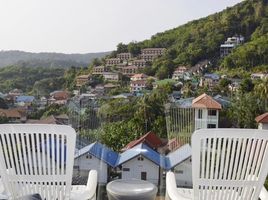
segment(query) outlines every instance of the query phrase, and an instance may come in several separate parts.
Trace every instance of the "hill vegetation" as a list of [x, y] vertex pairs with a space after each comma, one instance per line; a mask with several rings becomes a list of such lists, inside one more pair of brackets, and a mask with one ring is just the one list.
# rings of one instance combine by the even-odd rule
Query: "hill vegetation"
[[[171, 75], [175, 67], [182, 65], [192, 66], [201, 61], [207, 59], [213, 62], [215, 65], [230, 68], [243, 67], [247, 69], [268, 64], [267, 56], [268, 36], [268, 11], [267, 0], [246, 0], [230, 8], [228, 8], [223, 11], [198, 20], [195, 20], [184, 25], [162, 33], [158, 33], [150, 38], [152, 39], [139, 42], [133, 42], [127, 45], [120, 43], [116, 51], [111, 55], [126, 51], [126, 50], [136, 55], [140, 52], [142, 48], [157, 47], [167, 48], [167, 53], [160, 58], [154, 61], [150, 73], [156, 75], [161, 73], [163, 79]], [[234, 52], [224, 59], [220, 59], [220, 45], [229, 37], [231, 37], [235, 35], [241, 35], [245, 37], [245, 44], [238, 48]]]
[[22, 67], [26, 66], [31, 67], [41, 66], [42, 67], [60, 67], [67, 68], [72, 66], [83, 67], [87, 67], [89, 63], [91, 63], [92, 62], [94, 58], [100, 58], [110, 53], [110, 52], [91, 53], [83, 54], [74, 54], [52, 53], [34, 53], [19, 51], [0, 51], [0, 67], [2, 67], [10, 65], [14, 65]]

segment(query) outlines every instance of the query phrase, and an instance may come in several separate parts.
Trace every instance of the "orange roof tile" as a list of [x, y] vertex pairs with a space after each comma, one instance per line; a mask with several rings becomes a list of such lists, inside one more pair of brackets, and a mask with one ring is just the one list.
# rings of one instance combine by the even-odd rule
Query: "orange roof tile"
[[145, 143], [152, 148], [156, 149], [157, 148], [161, 146], [163, 144], [162, 141], [157, 135], [150, 131], [150, 132], [147, 133], [138, 139], [136, 140], [134, 140], [127, 144], [122, 150], [124, 151], [128, 149], [130, 149], [139, 144], [144, 142]]
[[204, 94], [201, 95], [194, 99], [193, 99], [192, 103], [192, 107], [195, 108], [200, 108], [215, 109], [220, 110], [222, 109], [221, 104], [218, 103], [218, 102], [208, 95], [204, 93]]
[[255, 119], [257, 123], [268, 123], [268, 112], [265, 113], [256, 117]]

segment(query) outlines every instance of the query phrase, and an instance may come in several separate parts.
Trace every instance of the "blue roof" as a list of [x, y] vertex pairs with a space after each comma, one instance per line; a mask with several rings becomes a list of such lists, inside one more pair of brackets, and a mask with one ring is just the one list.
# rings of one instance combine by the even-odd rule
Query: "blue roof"
[[203, 76], [206, 78], [209, 78], [215, 80], [219, 80], [220, 78], [220, 76], [216, 74], [211, 74], [207, 73]]
[[138, 155], [142, 155], [153, 162], [159, 166], [163, 168], [166, 168], [165, 159], [165, 157], [161, 155], [157, 152], [152, 149], [145, 144], [143, 143], [139, 144], [134, 147], [130, 149], [129, 149], [121, 154], [118, 160], [117, 165], [120, 165], [138, 156]]
[[98, 142], [95, 142], [83, 148], [76, 152], [75, 157], [76, 158], [87, 153], [88, 153], [103, 161], [109, 165], [113, 167], [115, 167], [119, 154], [115, 152], [108, 148], [102, 144]]
[[172, 168], [173, 168], [182, 162], [192, 156], [192, 150], [189, 144], [186, 144], [184, 145], [175, 151], [170, 153], [166, 156], [166, 169], [169, 170]]
[[33, 96], [19, 96], [16, 98], [16, 102], [31, 102], [36, 98]]

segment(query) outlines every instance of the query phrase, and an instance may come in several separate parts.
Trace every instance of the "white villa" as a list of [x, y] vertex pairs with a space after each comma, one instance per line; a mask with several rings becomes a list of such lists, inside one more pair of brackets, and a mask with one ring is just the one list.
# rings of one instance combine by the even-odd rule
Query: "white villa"
[[158, 185], [159, 181], [160, 168], [165, 168], [165, 157], [160, 155], [160, 154], [149, 147], [143, 143], [140, 144], [132, 148], [127, 150], [123, 153], [120, 156], [118, 161], [117, 166], [121, 166], [122, 172], [122, 179], [137, 179], [146, 180], [156, 185]]
[[221, 104], [219, 103], [211, 97], [204, 93], [198, 97], [192, 100], [192, 108], [196, 109], [195, 110], [195, 130], [203, 128], [218, 128], [219, 114], [219, 110], [223, 109], [222, 108]]
[[101, 144], [97, 142], [96, 142], [87, 146], [76, 152], [75, 156], [74, 167], [76, 169], [81, 173], [85, 175], [87, 175], [89, 171], [93, 169], [98, 171], [98, 183], [102, 184], [106, 184], [109, 180], [108, 176], [110, 168], [114, 168], [117, 160], [118, 158], [118, 154]]

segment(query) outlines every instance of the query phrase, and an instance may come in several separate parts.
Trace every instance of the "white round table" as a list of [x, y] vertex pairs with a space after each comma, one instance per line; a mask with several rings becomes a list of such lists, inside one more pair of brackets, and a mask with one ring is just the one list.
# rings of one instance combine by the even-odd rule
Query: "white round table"
[[119, 179], [109, 182], [106, 187], [106, 188], [109, 200], [155, 200], [157, 192], [157, 187], [153, 184], [147, 181], [139, 180], [125, 180]]

